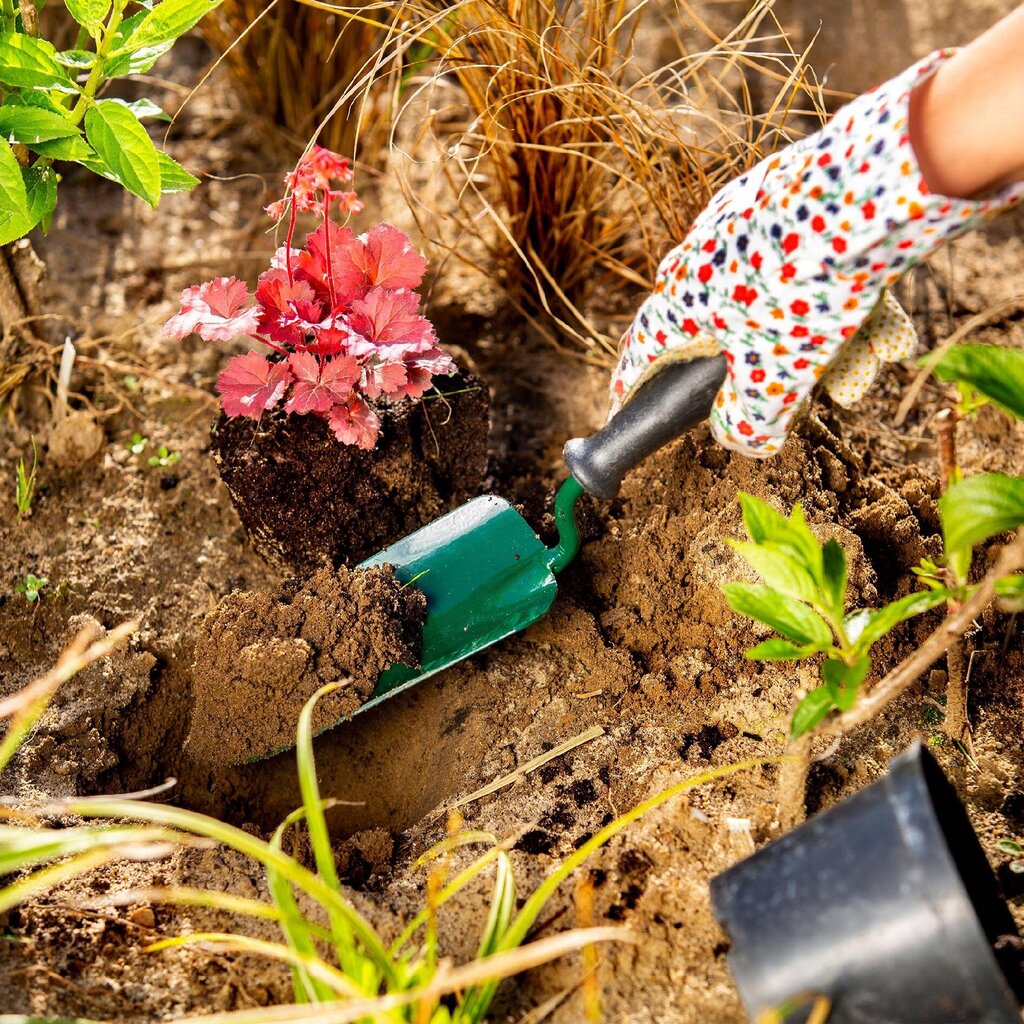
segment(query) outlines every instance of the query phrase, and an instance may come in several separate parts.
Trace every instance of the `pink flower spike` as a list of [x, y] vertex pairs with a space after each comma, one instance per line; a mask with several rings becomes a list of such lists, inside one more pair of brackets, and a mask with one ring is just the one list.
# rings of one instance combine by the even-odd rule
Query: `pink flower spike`
[[330, 191], [329, 198], [332, 203], [337, 201], [340, 212], [346, 215], [354, 215], [362, 212], [365, 208], [363, 201], [358, 198], [358, 194], [353, 191]]
[[286, 412], [299, 414], [328, 412], [333, 406], [347, 402], [352, 395], [352, 386], [360, 378], [360, 369], [354, 358], [346, 356], [321, 361], [309, 352], [292, 354], [287, 362], [294, 377], [294, 385], [285, 406]]
[[287, 362], [272, 363], [259, 353], [249, 352], [231, 359], [215, 383], [221, 396], [221, 407], [227, 416], [246, 416], [258, 420], [262, 412], [271, 409], [279, 403], [292, 379], [292, 375]]
[[193, 286], [182, 292], [180, 311], [163, 325], [162, 334], [182, 339], [195, 332], [208, 341], [227, 341], [239, 335], [254, 335], [259, 329], [259, 309], [255, 307], [243, 308], [250, 297], [245, 283], [233, 277], [222, 277], [201, 285]]
[[264, 208], [265, 212], [270, 218], [276, 222], [281, 220], [288, 210], [289, 198], [285, 197], [270, 204]]
[[361, 448], [368, 450], [374, 447], [380, 432], [380, 422], [376, 415], [362, 399], [353, 396], [345, 405], [336, 405], [328, 415], [328, 423], [340, 442], [347, 444], [356, 444]]
[[319, 174], [328, 180], [334, 179], [342, 181], [351, 181], [353, 177], [351, 162], [346, 158], [319, 145], [315, 144], [302, 163], [309, 165]]

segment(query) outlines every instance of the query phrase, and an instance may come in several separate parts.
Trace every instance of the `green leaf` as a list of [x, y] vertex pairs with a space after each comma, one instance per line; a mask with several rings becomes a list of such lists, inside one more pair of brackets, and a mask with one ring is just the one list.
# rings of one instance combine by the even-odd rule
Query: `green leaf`
[[190, 191], [200, 183], [198, 179], [165, 153], [158, 153], [161, 176], [161, 193], [174, 193]]
[[55, 60], [63, 66], [80, 71], [90, 70], [97, 60], [96, 52], [81, 50], [67, 50], [55, 54]]
[[88, 110], [85, 117], [86, 135], [97, 154], [118, 182], [155, 208], [159, 200], [161, 176], [160, 165], [157, 152], [145, 129], [131, 111], [122, 105], [111, 101], [100, 101]]
[[122, 99], [112, 98], [111, 102], [121, 103], [129, 109], [138, 119], [153, 118], [169, 122], [172, 118], [151, 100], [144, 98], [129, 102]]
[[30, 147], [34, 152], [53, 159], [85, 163], [89, 159], [97, 159], [94, 150], [80, 137], [70, 137], [38, 143], [33, 143]]
[[870, 658], [865, 655], [851, 665], [837, 659], [828, 659], [822, 666], [822, 676], [836, 706], [839, 710], [846, 711], [853, 707], [861, 684], [870, 670]]
[[112, 78], [144, 74], [151, 70], [159, 58], [169, 51], [174, 44], [174, 40], [157, 46], [151, 46], [136, 50], [128, 50], [112, 55], [104, 64], [103, 73], [106, 78]]
[[[801, 505], [796, 504], [789, 518], [784, 517], [764, 502], [741, 491], [739, 497], [743, 513], [744, 522], [754, 544], [765, 551], [782, 556], [811, 581], [810, 591], [823, 585], [822, 553], [821, 546], [808, 528]], [[805, 600], [811, 600], [816, 596], [803, 586], [797, 596]]]
[[744, 523], [753, 542], [759, 545], [769, 544], [775, 545], [790, 554], [816, 578], [820, 579], [821, 547], [807, 525], [801, 505], [796, 503], [788, 520], [766, 503], [744, 492], [739, 492], [738, 496], [743, 510]]
[[23, 175], [28, 201], [29, 215], [33, 225], [39, 225], [44, 234], [48, 233], [57, 198], [58, 174], [51, 166], [38, 167], [34, 166], [24, 170]]
[[1003, 578], [997, 581], [995, 587], [996, 594], [999, 598], [1015, 606], [1024, 606], [1024, 574], [1015, 574]]
[[768, 625], [787, 638], [801, 644], [812, 644], [822, 648], [831, 647], [833, 638], [831, 630], [816, 612], [800, 602], [770, 587], [758, 584], [729, 583], [722, 588], [730, 607], [735, 611]]
[[761, 543], [785, 531], [787, 525], [785, 517], [765, 502], [745, 492], [740, 491], [738, 497], [742, 511], [744, 524], [752, 541], [756, 543]]
[[826, 686], [820, 686], [809, 693], [799, 703], [794, 711], [791, 723], [791, 737], [797, 738], [805, 734], [819, 724], [835, 706], [832, 696]]
[[943, 587], [913, 593], [878, 610], [868, 609], [864, 627], [853, 641], [855, 649], [864, 651], [888, 633], [899, 623], [923, 613], [945, 602], [955, 592]]
[[759, 661], [783, 661], [798, 660], [811, 656], [822, 649], [816, 644], [798, 645], [784, 639], [772, 638], [757, 645], [745, 653], [745, 659]]
[[21, 33], [13, 33], [0, 41], [0, 83], [9, 87], [55, 89], [65, 93], [77, 94], [78, 90], [65, 71], [55, 59], [56, 50], [48, 41], [27, 36]]
[[982, 541], [1016, 527], [1024, 523], [1024, 478], [1008, 476], [996, 473], [986, 473], [968, 477], [952, 485], [938, 501], [947, 553], [963, 549], [969, 550]]
[[947, 351], [933, 368], [934, 374], [942, 380], [964, 383], [979, 392], [1018, 419], [1024, 419], [1024, 351], [990, 345], [966, 344], [954, 346]]
[[43, 142], [80, 135], [80, 129], [69, 121], [66, 116], [33, 106], [6, 104], [0, 107], [0, 135], [9, 141], [14, 140], [33, 147], [37, 142]]
[[732, 541], [728, 542], [770, 586], [783, 593], [810, 603], [815, 602], [818, 596], [817, 588], [809, 570], [789, 552], [783, 551], [774, 545]]
[[29, 231], [33, 225], [21, 168], [10, 147], [4, 139], [0, 138], [0, 245], [6, 244], [21, 237]]
[[87, 29], [94, 36], [102, 26], [110, 10], [112, 0], [65, 0], [65, 4], [69, 12], [78, 24]]
[[135, 51], [142, 48], [158, 46], [167, 43], [172, 43], [196, 24], [207, 13], [219, 5], [220, 0], [163, 0], [146, 13], [136, 29], [123, 45]]
[[832, 538], [823, 546], [822, 555], [823, 590], [828, 599], [830, 610], [836, 618], [842, 618], [845, 607], [847, 579], [848, 574], [845, 553], [839, 542]]

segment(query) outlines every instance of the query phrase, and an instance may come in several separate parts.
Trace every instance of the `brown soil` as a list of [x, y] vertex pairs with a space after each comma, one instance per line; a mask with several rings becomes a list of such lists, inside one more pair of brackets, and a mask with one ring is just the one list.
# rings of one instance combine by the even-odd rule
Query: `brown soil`
[[221, 416], [213, 432], [211, 451], [256, 550], [284, 571], [308, 573], [326, 562], [353, 564], [481, 492], [486, 469], [490, 398], [482, 380], [464, 372], [436, 380], [437, 397], [376, 407], [382, 423], [382, 436], [373, 452], [337, 443], [324, 419], [314, 416], [268, 417], [263, 421]]
[[198, 762], [223, 764], [238, 763], [292, 746], [300, 711], [316, 689], [339, 681], [341, 688], [320, 698], [313, 716], [313, 730], [317, 733], [355, 712], [368, 698], [379, 675], [394, 663], [419, 664], [419, 633], [426, 615], [426, 601], [421, 592], [398, 582], [389, 566], [367, 570], [321, 569], [307, 580], [289, 579], [275, 590], [236, 591], [220, 601], [199, 627], [192, 669], [192, 708], [186, 752]]
[[[854, 600], [874, 605], [910, 591], [914, 560], [939, 551], [936, 454], [929, 421], [951, 393], [930, 384], [906, 425], [891, 425], [912, 371], [886, 369], [870, 400], [850, 413], [817, 403], [779, 459], [757, 464], [722, 452], [700, 428], [629, 476], [618, 501], [587, 506], [587, 544], [564, 574], [552, 613], [528, 630], [319, 736], [315, 743], [322, 794], [351, 803], [331, 810], [339, 862], [355, 904], [388, 940], [425, 904], [427, 882], [415, 859], [444, 836], [453, 803], [470, 827], [508, 839], [520, 898], [604, 823], [670, 784], [714, 766], [778, 756], [795, 699], [818, 681], [815, 666], [754, 664], [741, 656], [764, 632], [729, 612], [718, 585], [746, 573], [725, 539], [741, 536], [737, 490], [755, 492], [783, 510], [799, 499], [820, 536], [838, 536], [851, 558]], [[281, 578], [254, 553], [209, 451], [212, 383], [228, 353], [196, 341], [170, 345], [156, 331], [183, 285], [238, 268], [238, 253], [256, 248], [253, 270], [265, 261], [270, 243], [242, 233], [265, 198], [250, 176], [166, 199], [156, 215], [94, 178], [62, 183], [62, 207], [45, 248], [53, 306], [88, 326], [72, 385], [72, 405], [103, 433], [98, 450], [74, 467], [43, 445], [39, 494], [30, 520], [0, 519], [0, 694], [12, 693], [49, 665], [85, 615], [107, 629], [132, 616], [142, 621], [138, 636], [62, 690], [0, 782], [0, 790], [17, 798], [136, 789], [177, 777], [167, 798], [265, 832], [299, 803], [292, 755], [231, 767], [197, 761], [183, 753], [197, 647], [206, 616], [235, 590], [276, 592]], [[261, 959], [195, 950], [146, 954], [146, 942], [185, 931], [238, 929], [243, 922], [210, 912], [153, 908], [153, 927], [136, 910], [85, 903], [103, 895], [165, 882], [266, 897], [265, 881], [254, 865], [218, 848], [139, 865], [112, 865], [29, 903], [8, 917], [0, 950], [0, 1005], [5, 1011], [148, 1024], [190, 1013], [264, 1005], [288, 998], [288, 973]], [[725, 966], [728, 944], [709, 911], [708, 880], [781, 831], [776, 812], [778, 770], [766, 763], [672, 802], [619, 835], [588, 862], [596, 923], [619, 922], [642, 942], [604, 948], [597, 977], [608, 1024], [738, 1024], [745, 1018]], [[1024, 884], [997, 843], [1024, 839], [1023, 640], [1015, 618], [990, 608], [969, 640], [968, 711], [974, 734], [973, 762], [941, 738], [942, 662], [881, 716], [833, 749], [816, 749], [807, 792], [808, 812], [830, 805], [869, 782], [915, 737], [928, 739], [962, 796], [1019, 923], [1024, 917]], [[443, 337], [459, 339], [493, 392], [492, 489], [516, 502], [545, 537], [565, 439], [597, 428], [606, 410], [606, 372], [536, 344], [483, 279], [451, 277], [435, 287], [430, 308]], [[913, 277], [904, 294], [928, 345], [991, 303], [1020, 292], [1024, 218], [998, 221]], [[584, 1019], [580, 958], [571, 956], [503, 985], [491, 1020], [511, 1023], [550, 1000], [549, 1021], [572, 1024]], [[239, 129], [206, 111], [201, 121], [185, 118], [179, 156], [222, 177], [264, 164], [242, 146]], [[962, 468], [1024, 473], [1024, 430], [994, 412], [960, 425]], [[485, 872], [439, 913], [440, 954], [458, 959], [474, 956], [494, 879]], [[41, 391], [30, 391], [0, 426], [0, 480], [10, 480], [34, 433], [44, 443], [52, 421]], [[875, 651], [874, 680], [906, 654], [939, 618], [907, 623]], [[533, 931], [540, 938], [578, 922], [572, 884], [558, 893]], [[124, 447], [135, 431], [181, 454], [176, 465], [156, 470]], [[466, 798], [582, 733], [593, 738], [482, 798]], [[1012, 311], [975, 334], [977, 340], [1024, 347], [1022, 320]], [[51, 580], [38, 603], [28, 604], [13, 588], [28, 571]], [[481, 851], [470, 847], [451, 854], [450, 876]], [[396, 515], [377, 548], [407, 531]], [[269, 923], [252, 934], [277, 938]]]

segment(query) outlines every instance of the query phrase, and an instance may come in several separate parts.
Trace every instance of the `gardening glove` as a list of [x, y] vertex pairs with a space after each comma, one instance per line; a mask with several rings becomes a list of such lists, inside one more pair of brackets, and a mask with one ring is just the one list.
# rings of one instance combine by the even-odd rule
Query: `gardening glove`
[[710, 414], [711, 429], [721, 445], [749, 456], [767, 457], [779, 451], [801, 407], [819, 380], [844, 407], [858, 400], [871, 385], [881, 361], [908, 358], [917, 341], [909, 318], [887, 291], [904, 273], [945, 243], [1018, 202], [1024, 193], [1024, 181], [969, 201], [932, 194], [927, 187], [908, 137], [910, 93], [954, 53], [940, 50], [838, 111], [822, 129], [769, 157], [719, 191], [694, 222], [685, 240], [668, 254], [659, 267], [654, 292], [645, 300], [624, 340], [620, 360], [612, 378], [613, 414], [637, 387], [668, 362], [724, 353], [728, 373]]

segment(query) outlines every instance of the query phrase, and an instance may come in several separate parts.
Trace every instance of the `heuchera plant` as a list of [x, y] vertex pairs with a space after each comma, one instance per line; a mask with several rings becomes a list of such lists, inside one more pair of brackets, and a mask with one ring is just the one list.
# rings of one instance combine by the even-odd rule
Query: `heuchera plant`
[[[418, 288], [427, 264], [403, 232], [384, 222], [357, 236], [349, 227], [332, 223], [331, 212], [335, 204], [346, 216], [363, 210], [355, 192], [337, 190], [331, 185], [353, 180], [350, 161], [316, 145], [285, 178], [286, 196], [266, 209], [275, 222], [288, 217], [287, 243], [277, 250], [251, 298], [246, 283], [228, 276], [183, 291], [180, 311], [163, 325], [165, 334], [182, 339], [194, 331], [207, 341], [225, 341], [244, 334], [270, 349], [269, 357], [255, 350], [232, 358], [216, 382], [225, 415], [257, 418], [283, 404], [284, 412], [325, 418], [339, 441], [371, 449], [379, 438], [380, 421], [366, 400], [416, 398], [426, 393], [435, 375], [455, 372], [451, 358], [440, 349], [432, 324], [420, 314]], [[300, 248], [292, 247], [298, 213], [312, 213], [323, 220]]]

